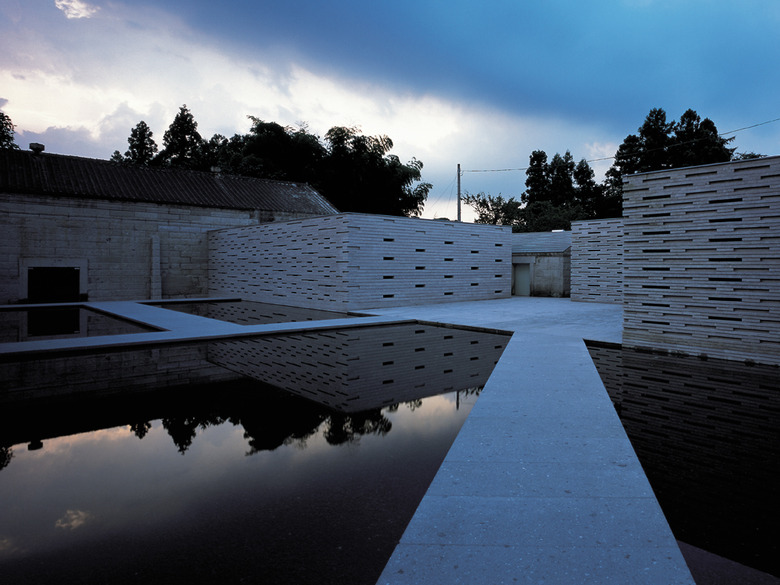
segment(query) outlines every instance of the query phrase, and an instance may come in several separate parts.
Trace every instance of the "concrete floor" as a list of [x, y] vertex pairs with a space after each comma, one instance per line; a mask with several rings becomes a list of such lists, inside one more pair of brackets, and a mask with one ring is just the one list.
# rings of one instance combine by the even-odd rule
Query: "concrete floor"
[[496, 585], [505, 583], [584, 584], [594, 583], [646, 584], [694, 584], [693, 579], [582, 340], [621, 341], [622, 313], [619, 305], [576, 303], [566, 299], [516, 298], [500, 300], [365, 311], [387, 317], [408, 318], [512, 330], [514, 335], [381, 576], [379, 584], [459, 583]]

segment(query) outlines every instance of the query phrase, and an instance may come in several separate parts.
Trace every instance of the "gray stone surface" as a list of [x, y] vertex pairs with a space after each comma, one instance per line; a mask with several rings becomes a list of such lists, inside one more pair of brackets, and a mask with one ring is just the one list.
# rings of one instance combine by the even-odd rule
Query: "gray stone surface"
[[515, 298], [498, 301], [378, 310], [383, 315], [507, 329], [515, 333], [381, 576], [380, 584], [433, 583], [634, 583], [693, 584], [690, 573], [588, 353], [582, 338], [619, 343], [623, 316], [620, 306], [573, 302], [566, 299]]

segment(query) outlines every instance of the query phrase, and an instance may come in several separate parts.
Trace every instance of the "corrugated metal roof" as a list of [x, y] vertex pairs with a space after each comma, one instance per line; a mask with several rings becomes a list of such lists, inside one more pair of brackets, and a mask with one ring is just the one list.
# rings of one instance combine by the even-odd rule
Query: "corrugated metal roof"
[[511, 235], [512, 249], [512, 254], [558, 253], [563, 253], [571, 247], [571, 231], [562, 231], [560, 232], [542, 232], [516, 233]]
[[237, 209], [249, 209], [322, 215], [337, 213], [337, 209], [308, 184], [241, 177], [183, 170], [153, 168], [115, 163], [109, 161], [46, 153], [36, 154], [28, 151], [0, 150], [0, 192], [76, 197]]

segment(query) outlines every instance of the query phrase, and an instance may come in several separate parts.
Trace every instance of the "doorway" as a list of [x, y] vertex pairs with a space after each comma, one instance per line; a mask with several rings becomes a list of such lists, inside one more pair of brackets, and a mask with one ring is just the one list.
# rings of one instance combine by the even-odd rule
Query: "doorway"
[[530, 296], [531, 286], [531, 266], [527, 262], [522, 264], [513, 264], [513, 296]]

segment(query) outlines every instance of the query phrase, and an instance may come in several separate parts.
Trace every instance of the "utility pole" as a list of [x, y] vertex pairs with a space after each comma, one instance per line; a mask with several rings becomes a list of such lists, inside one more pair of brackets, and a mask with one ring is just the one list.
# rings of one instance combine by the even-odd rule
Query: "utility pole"
[[457, 221], [461, 223], [461, 167], [459, 163], [457, 165]]

